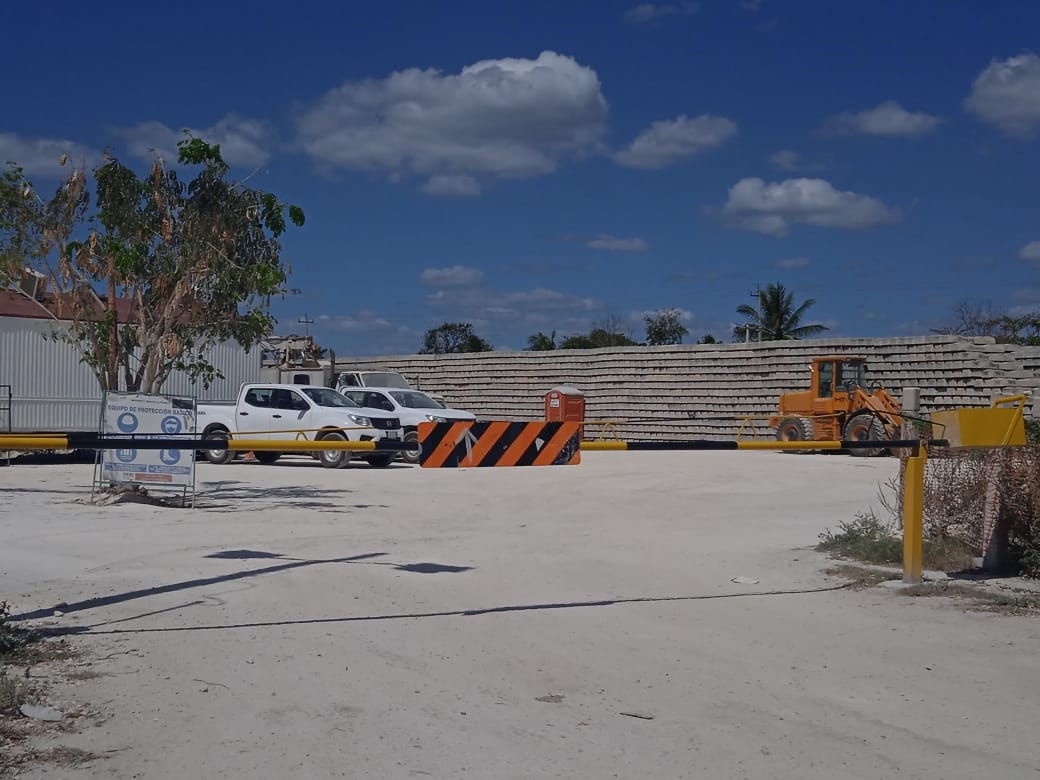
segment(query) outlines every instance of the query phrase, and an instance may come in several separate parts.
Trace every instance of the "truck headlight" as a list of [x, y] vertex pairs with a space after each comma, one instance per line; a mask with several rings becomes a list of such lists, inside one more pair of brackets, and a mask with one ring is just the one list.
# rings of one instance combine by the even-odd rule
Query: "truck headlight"
[[433, 422], [441, 423], [445, 423], [448, 421], [446, 417], [430, 414], [426, 414], [426, 419]]
[[366, 427], [373, 427], [372, 422], [370, 418], [358, 415], [351, 414], [349, 417], [356, 425]]

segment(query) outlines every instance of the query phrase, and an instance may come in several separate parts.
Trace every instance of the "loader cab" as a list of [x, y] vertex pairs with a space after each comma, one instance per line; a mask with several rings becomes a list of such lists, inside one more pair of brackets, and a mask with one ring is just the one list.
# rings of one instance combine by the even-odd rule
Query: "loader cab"
[[850, 394], [855, 392], [856, 387], [866, 387], [866, 364], [864, 358], [843, 356], [815, 357], [812, 366], [812, 389], [813, 397], [819, 399], [833, 398], [836, 393]]
[[840, 378], [836, 385], [841, 390], [848, 393], [853, 393], [857, 387], [865, 390], [867, 388], [866, 365], [865, 361], [861, 358], [846, 359], [842, 364], [839, 364]]

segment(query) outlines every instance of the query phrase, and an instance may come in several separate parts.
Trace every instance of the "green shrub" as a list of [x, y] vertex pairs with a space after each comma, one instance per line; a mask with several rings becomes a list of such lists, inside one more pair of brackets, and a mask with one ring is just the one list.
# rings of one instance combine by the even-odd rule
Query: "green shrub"
[[872, 510], [856, 515], [854, 520], [841, 521], [836, 531], [827, 530], [820, 534], [817, 549], [839, 557], [877, 564], [899, 564], [902, 560], [903, 549], [901, 537], [894, 523], [881, 520]]
[[20, 632], [16, 631], [10, 624], [8, 619], [10, 614], [7, 602], [0, 600], [0, 657], [12, 651], [21, 645], [23, 642]]

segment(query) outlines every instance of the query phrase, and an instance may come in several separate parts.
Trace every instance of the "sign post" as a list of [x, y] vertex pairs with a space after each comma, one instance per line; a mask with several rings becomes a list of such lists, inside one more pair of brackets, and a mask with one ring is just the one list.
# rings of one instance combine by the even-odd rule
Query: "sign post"
[[140, 448], [134, 446], [134, 439], [175, 438], [179, 436], [193, 437], [197, 402], [192, 398], [178, 398], [170, 396], [132, 393], [106, 392], [104, 395], [100, 435], [105, 436], [126, 437], [126, 446], [118, 449], [101, 450], [100, 459], [100, 481], [112, 484], [146, 484], [158, 487], [180, 488], [185, 495], [190, 489], [194, 496], [195, 474], [195, 454], [193, 450]]

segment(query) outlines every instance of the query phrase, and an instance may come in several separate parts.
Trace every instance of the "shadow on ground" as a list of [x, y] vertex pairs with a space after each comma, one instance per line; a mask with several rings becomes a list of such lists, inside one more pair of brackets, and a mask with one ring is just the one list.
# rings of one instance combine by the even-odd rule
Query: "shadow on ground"
[[75, 613], [154, 596], [234, 581], [259, 577], [294, 569], [326, 564], [351, 564], [366, 563], [391, 567], [395, 570], [423, 574], [470, 572], [473, 567], [422, 562], [405, 564], [370, 560], [387, 555], [381, 551], [352, 556], [326, 559], [301, 559], [268, 552], [242, 549], [217, 552], [204, 556], [206, 558], [228, 560], [271, 559], [285, 562], [261, 568], [242, 570], [214, 576], [188, 580], [69, 603], [61, 602], [52, 607], [11, 615], [7, 619], [13, 623], [52, 617], [56, 611], [66, 614]]
[[364, 509], [376, 506], [382, 508], [387, 505], [359, 504], [351, 505], [335, 499], [355, 492], [345, 488], [323, 488], [306, 484], [287, 486], [265, 487], [254, 483], [235, 480], [208, 481], [198, 486], [194, 507], [201, 509], [219, 509], [227, 511], [256, 511], [259, 503], [264, 509], [277, 508], [308, 509], [318, 511], [339, 513], [353, 509]]

